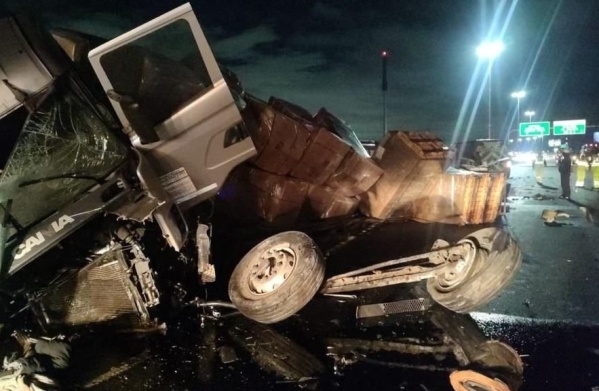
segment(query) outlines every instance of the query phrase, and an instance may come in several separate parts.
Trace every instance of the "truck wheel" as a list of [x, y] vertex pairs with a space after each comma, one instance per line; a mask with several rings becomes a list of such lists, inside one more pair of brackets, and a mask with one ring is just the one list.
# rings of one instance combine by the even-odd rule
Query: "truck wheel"
[[510, 391], [509, 387], [499, 379], [491, 378], [473, 370], [458, 370], [460, 371], [455, 371], [450, 374], [450, 383], [454, 391], [467, 391], [471, 390], [492, 391]]
[[247, 317], [261, 323], [274, 323], [285, 319], [294, 314], [306, 305], [314, 296], [324, 280], [325, 266], [322, 254], [310, 237], [301, 232], [293, 231], [287, 231], [270, 237], [258, 244], [246, 254], [235, 268], [230, 278], [228, 291], [230, 299], [240, 312]]
[[[460, 276], [449, 279], [444, 277], [451, 273], [444, 273], [427, 281], [427, 289], [433, 300], [451, 310], [460, 313], [472, 311], [486, 304], [498, 295], [500, 291], [510, 283], [521, 265], [522, 259], [520, 248], [510, 234], [503, 230], [495, 228], [486, 228], [474, 232], [462, 241], [472, 241], [476, 246], [473, 264], [464, 270], [465, 276]], [[458, 281], [454, 284], [449, 284], [448, 281]], [[452, 267], [451, 272], [455, 273]]]

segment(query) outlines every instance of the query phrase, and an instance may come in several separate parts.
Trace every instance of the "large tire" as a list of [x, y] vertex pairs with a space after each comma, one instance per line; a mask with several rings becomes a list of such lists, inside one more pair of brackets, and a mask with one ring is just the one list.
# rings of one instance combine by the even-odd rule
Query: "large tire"
[[427, 281], [427, 289], [433, 300], [450, 310], [460, 313], [470, 312], [485, 305], [498, 295], [502, 289], [510, 283], [521, 265], [522, 259], [520, 248], [510, 234], [503, 230], [496, 228], [486, 228], [475, 232], [464, 239], [476, 243], [477, 250], [474, 263], [461, 283], [453, 286], [449, 289], [441, 285], [437, 278], [432, 278]]
[[240, 312], [247, 317], [261, 323], [269, 324], [283, 320], [294, 314], [306, 305], [314, 296], [324, 280], [325, 268], [324, 260], [320, 251], [311, 238], [302, 232], [288, 231], [270, 237], [258, 244], [246, 254], [235, 268], [230, 278], [228, 291], [230, 299]]

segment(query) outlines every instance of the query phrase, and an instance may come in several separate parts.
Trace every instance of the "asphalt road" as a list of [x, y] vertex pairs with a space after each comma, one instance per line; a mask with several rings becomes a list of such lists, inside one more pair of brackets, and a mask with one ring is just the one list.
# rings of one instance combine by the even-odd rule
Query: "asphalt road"
[[[599, 288], [597, 284], [599, 280], [599, 227], [589, 220], [590, 216], [581, 206], [589, 210], [599, 209], [599, 191], [592, 189], [589, 172], [584, 188], [573, 188], [576, 173], [572, 174], [572, 194], [571, 201], [560, 199], [561, 189], [557, 167], [544, 167], [542, 185], [536, 182], [534, 170], [528, 164], [512, 168], [511, 187], [509, 198], [509, 211], [504, 217], [504, 222], [518, 242], [523, 252], [523, 264], [520, 271], [510, 286], [497, 298], [480, 311], [495, 314], [504, 314], [544, 320], [586, 324], [599, 324]], [[557, 217], [555, 225], [546, 225], [542, 216], [544, 210], [560, 210], [568, 216]]]

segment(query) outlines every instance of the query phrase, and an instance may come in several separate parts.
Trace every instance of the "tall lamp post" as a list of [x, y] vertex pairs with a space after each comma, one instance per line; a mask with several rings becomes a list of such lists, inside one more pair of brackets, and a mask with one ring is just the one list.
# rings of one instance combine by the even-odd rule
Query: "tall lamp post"
[[476, 52], [478, 57], [489, 61], [488, 70], [488, 136], [489, 140], [491, 138], [492, 106], [492, 69], [493, 63], [495, 59], [505, 48], [504, 44], [500, 41], [490, 41], [481, 43], [477, 48]]
[[533, 111], [527, 110], [524, 114], [529, 117], [529, 122], [532, 122], [532, 118], [536, 113]]
[[520, 119], [520, 113], [519, 115], [520, 105], [520, 99], [524, 97], [525, 97], [526, 93], [525, 91], [521, 90], [519, 91], [512, 92], [511, 97], [517, 99], [517, 123], [519, 123]]
[[382, 65], [382, 83], [383, 105], [383, 138], [387, 132], [387, 123], [386, 102], [386, 95], [388, 87], [387, 76], [387, 60], [389, 53], [385, 50], [381, 51]]

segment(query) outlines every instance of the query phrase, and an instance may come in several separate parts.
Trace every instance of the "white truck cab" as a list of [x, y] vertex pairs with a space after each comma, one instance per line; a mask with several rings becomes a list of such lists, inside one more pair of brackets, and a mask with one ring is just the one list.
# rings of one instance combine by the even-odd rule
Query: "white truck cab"
[[256, 154], [253, 143], [244, 127], [238, 107], [223, 77], [191, 6], [187, 3], [92, 50], [89, 54], [89, 59], [116, 113], [133, 145], [148, 161], [159, 177], [161, 185], [183, 210], [193, 206], [215, 195], [232, 168]]

